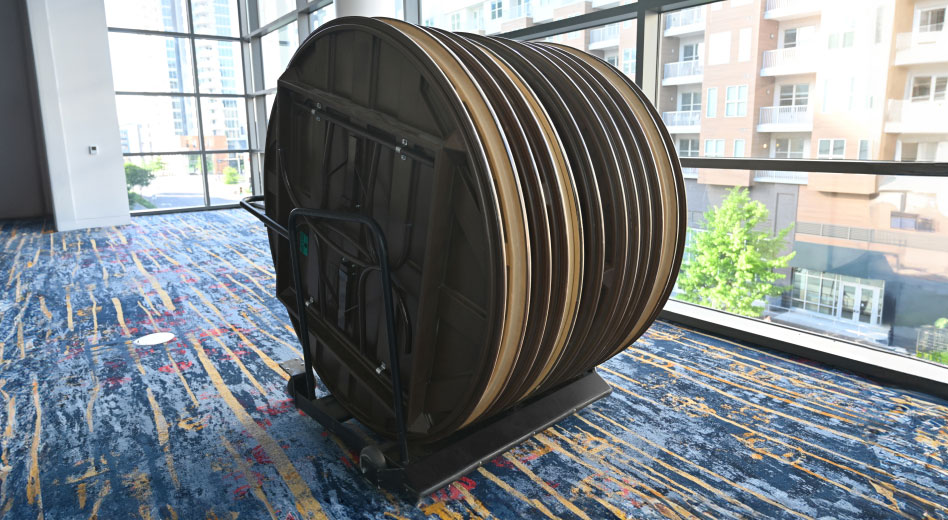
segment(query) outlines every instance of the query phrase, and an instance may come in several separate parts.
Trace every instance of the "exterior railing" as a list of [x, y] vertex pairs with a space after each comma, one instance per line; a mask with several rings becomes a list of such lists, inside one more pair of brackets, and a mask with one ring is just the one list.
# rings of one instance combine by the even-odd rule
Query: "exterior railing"
[[590, 30], [589, 41], [590, 45], [597, 43], [618, 39], [619, 31], [619, 23], [614, 23]]
[[701, 75], [703, 72], [703, 63], [699, 60], [692, 60], [688, 61], [684, 61], [667, 63], [664, 66], [664, 78], [670, 78]]
[[699, 6], [669, 13], [666, 16], [665, 31], [677, 28], [704, 24], [705, 21], [704, 6]]
[[793, 184], [808, 184], [808, 172], [780, 171], [766, 170], [755, 171], [754, 181], [759, 182], [767, 182]]
[[765, 11], [765, 15], [772, 14], [777, 11], [794, 12], [806, 12], [816, 10], [819, 8], [819, 3], [815, 0], [767, 0]]
[[888, 102], [887, 121], [906, 124], [917, 123], [928, 126], [935, 122], [941, 122], [943, 127], [948, 128], [948, 102], [944, 101], [915, 101], [900, 99], [890, 99]]
[[808, 105], [794, 105], [790, 106], [782, 106], [760, 107], [760, 115], [759, 124], [812, 124], [812, 113]]
[[815, 66], [815, 49], [811, 46], [797, 46], [799, 47], [784, 48], [766, 51], [763, 53], [762, 62], [762, 68], [768, 68], [780, 66], [809, 64]]
[[798, 221], [795, 229], [796, 233], [801, 234], [843, 239], [900, 247], [948, 252], [948, 237], [940, 234], [925, 232], [915, 232], [865, 228], [861, 227]]
[[700, 120], [701, 110], [694, 110], [692, 111], [681, 111], [663, 112], [662, 116], [666, 125], [671, 127], [678, 126], [695, 126], [700, 124]]

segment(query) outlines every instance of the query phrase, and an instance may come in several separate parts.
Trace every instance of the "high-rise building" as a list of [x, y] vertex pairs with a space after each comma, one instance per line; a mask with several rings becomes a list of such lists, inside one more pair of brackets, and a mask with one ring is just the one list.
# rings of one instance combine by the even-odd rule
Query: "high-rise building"
[[[946, 2], [903, 0], [727, 0], [662, 15], [658, 87], [656, 102], [681, 158], [712, 157], [910, 161], [948, 161], [948, 33], [945, 29]], [[764, 318], [861, 342], [915, 353], [917, 344], [931, 341], [924, 331], [948, 309], [948, 203], [945, 180], [883, 175], [845, 175], [809, 172], [685, 168], [690, 232], [701, 232], [704, 214], [722, 201], [730, 189], [741, 186], [770, 210], [766, 229], [773, 233], [792, 225], [784, 253], [796, 252], [781, 284], [786, 292], [767, 301]], [[452, 30], [494, 34], [563, 19], [628, 2], [557, 0], [462, 0], [451, 2], [423, 2], [425, 24]], [[631, 20], [544, 38], [596, 54], [631, 77], [636, 70], [636, 21]]]
[[[817, 2], [810, 0], [727, 1], [665, 15], [661, 54], [662, 74], [658, 105], [682, 157], [746, 157], [921, 161], [948, 159], [948, 127], [936, 128], [945, 119], [931, 116], [945, 110], [945, 85], [948, 73], [948, 47], [941, 35], [945, 7], [899, 0]], [[767, 229], [774, 232], [794, 224], [786, 250], [796, 252], [784, 280], [788, 291], [768, 302], [766, 314], [772, 320], [872, 344], [915, 352], [921, 328], [939, 318], [948, 294], [948, 202], [936, 194], [946, 188], [944, 181], [892, 176], [686, 168], [690, 228], [701, 230], [703, 213], [720, 202], [731, 187], [744, 187], [771, 211]]]

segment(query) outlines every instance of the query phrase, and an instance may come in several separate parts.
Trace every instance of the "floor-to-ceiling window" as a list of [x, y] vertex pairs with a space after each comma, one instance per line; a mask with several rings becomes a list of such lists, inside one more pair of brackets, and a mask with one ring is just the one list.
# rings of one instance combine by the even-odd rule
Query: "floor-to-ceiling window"
[[134, 211], [164, 210], [233, 204], [253, 192], [243, 54], [240, 37], [240, 10], [237, 0], [106, 0], [111, 58], [130, 209]]

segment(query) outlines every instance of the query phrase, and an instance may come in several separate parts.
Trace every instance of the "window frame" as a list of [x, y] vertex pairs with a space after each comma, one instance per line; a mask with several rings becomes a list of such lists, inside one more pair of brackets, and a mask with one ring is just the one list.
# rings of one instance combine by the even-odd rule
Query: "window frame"
[[[948, 369], [925, 360], [909, 358], [818, 334], [814, 334], [772, 323], [767, 323], [675, 301], [668, 301], [662, 313], [663, 318], [672, 319], [701, 329], [841, 366], [948, 396]], [[638, 29], [636, 33], [636, 50], [639, 55], [635, 64], [634, 81], [653, 102], [661, 89], [658, 53], [661, 43], [661, 14], [704, 5], [713, 12], [722, 7], [722, 3], [703, 0], [642, 0], [634, 3], [622, 3], [565, 19], [547, 22], [497, 35], [523, 41], [557, 36], [567, 40], [575, 40], [586, 30], [611, 23], [635, 24]], [[682, 166], [689, 168], [825, 172], [843, 174], [906, 175], [944, 177], [948, 163], [907, 163], [896, 161], [885, 161], [707, 157], [681, 157]], [[261, 142], [266, 130], [264, 96], [272, 92], [255, 92], [248, 88], [248, 95], [257, 95], [249, 105], [257, 116], [252, 158], [255, 167], [262, 157]], [[421, 0], [405, 0], [404, 5], [405, 21], [420, 24]], [[299, 0], [300, 9], [311, 12], [328, 4], [328, 0], [319, 0], [309, 3]], [[254, 30], [246, 33], [251, 39], [245, 45], [252, 56]], [[812, 39], [797, 44], [819, 44], [815, 33]], [[242, 8], [247, 2], [254, 6], [256, 0], [240, 0]], [[245, 74], [251, 74], [252, 69], [245, 65]], [[485, 23], [490, 13], [484, 13]], [[713, 103], [709, 96], [707, 104]]]
[[[234, 0], [229, 4], [233, 9], [230, 16], [238, 19], [238, 36], [212, 34], [196, 31], [191, 0], [184, 0], [184, 5], [187, 22], [186, 31], [174, 30], [151, 30], [117, 26], [107, 26], [107, 34], [123, 34], [143, 36], [159, 36], [184, 40], [190, 54], [190, 78], [183, 78], [169, 74], [169, 91], [139, 91], [115, 90], [116, 104], [120, 98], [156, 96], [166, 96], [176, 99], [192, 99], [198, 148], [178, 151], [138, 152], [123, 152], [123, 158], [134, 157], [154, 157], [188, 155], [196, 155], [201, 166], [203, 205], [137, 210], [129, 210], [132, 216], [149, 214], [237, 207], [237, 203], [227, 204], [212, 204], [212, 196], [209, 181], [208, 163], [214, 155], [228, 154], [241, 161], [243, 156], [248, 158], [247, 164], [250, 186], [250, 194], [255, 195], [261, 190], [259, 170], [253, 161], [252, 132], [252, 119], [248, 101], [252, 96], [247, 87], [248, 65], [243, 36], [245, 31], [244, 13], [246, 0]], [[204, 102], [211, 99], [244, 100], [244, 118], [246, 146], [225, 150], [209, 148], [206, 143]], [[243, 81], [239, 94], [202, 91], [202, 76], [197, 44], [199, 42], [228, 42], [240, 45], [239, 62], [236, 53], [231, 53], [234, 67], [240, 66], [242, 78], [234, 75], [233, 80]], [[193, 87], [190, 92], [177, 92], [173, 89], [180, 88], [180, 81], [191, 80]], [[175, 120], [173, 129], [179, 130], [179, 122]], [[219, 45], [217, 59], [222, 59]], [[219, 21], [219, 15], [215, 14], [215, 21]], [[223, 74], [220, 79], [222, 86], [224, 79]], [[225, 130], [225, 139], [229, 131]]]
[[[725, 93], [725, 117], [747, 117], [748, 93], [748, 85], [734, 85], [732, 86], [727, 86]], [[733, 88], [737, 98], [732, 100], [730, 94]], [[731, 115], [730, 109], [733, 105], [735, 113]]]
[[[845, 159], [846, 145], [846, 139], [836, 138], [818, 138], [817, 157], [821, 159], [829, 159], [834, 160], [841, 159]], [[822, 150], [824, 142], [828, 147], [828, 151], [824, 153]], [[837, 145], [841, 144], [842, 151], [837, 152]]]
[[[918, 32], [922, 33], [933, 32], [939, 32], [944, 30], [946, 18], [948, 14], [948, 6], [943, 5], [941, 6], [917, 8], [917, 23], [914, 29]], [[922, 20], [925, 15], [937, 12], [937, 11], [941, 11], [941, 20], [936, 22], [929, 22], [923, 25]], [[931, 28], [933, 25], [938, 27]]]

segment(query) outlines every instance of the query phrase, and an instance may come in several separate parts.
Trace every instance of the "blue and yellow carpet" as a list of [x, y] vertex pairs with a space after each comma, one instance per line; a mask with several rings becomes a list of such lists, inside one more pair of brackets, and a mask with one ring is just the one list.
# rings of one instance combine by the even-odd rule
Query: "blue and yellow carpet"
[[[278, 362], [301, 356], [284, 310], [272, 295], [274, 277], [263, 227], [245, 213], [237, 210], [134, 218], [132, 226], [53, 234], [40, 222], [2, 222], [0, 226], [0, 513], [5, 518], [295, 519], [306, 518], [658, 518], [948, 518], [948, 402], [882, 385], [858, 376], [658, 322], [643, 339], [599, 369], [615, 388], [615, 392], [417, 504], [404, 503], [360, 481], [353, 459], [311, 419], [297, 412], [283, 391], [286, 377]], [[149, 348], [135, 348], [132, 339], [154, 331], [174, 332], [177, 341]]]

